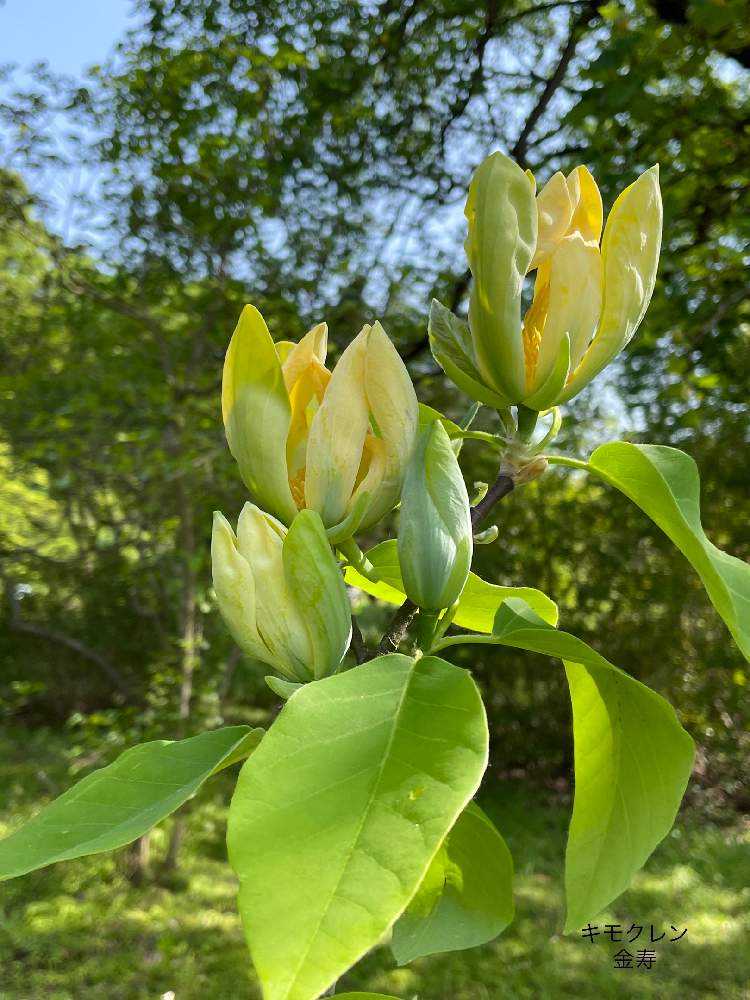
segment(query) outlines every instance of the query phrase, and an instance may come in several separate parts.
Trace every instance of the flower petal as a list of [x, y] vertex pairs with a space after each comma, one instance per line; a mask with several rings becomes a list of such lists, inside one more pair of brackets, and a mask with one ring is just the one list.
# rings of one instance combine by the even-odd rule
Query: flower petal
[[521, 297], [524, 278], [532, 259], [537, 237], [537, 210], [529, 179], [520, 167], [504, 155], [495, 152], [474, 171], [464, 212], [469, 223], [465, 248], [474, 280], [470, 298], [469, 319], [476, 364], [484, 382], [511, 403], [523, 398], [525, 387], [524, 353], [521, 332]]
[[415, 390], [405, 365], [380, 323], [376, 322], [371, 328], [367, 341], [364, 371], [364, 382], [367, 405], [375, 426], [379, 442], [383, 445], [383, 467], [378, 486], [373, 490], [372, 476], [368, 476], [361, 489], [372, 489], [371, 504], [361, 526], [363, 528], [374, 524], [398, 502], [406, 467], [415, 445], [419, 412]]
[[354, 488], [369, 422], [364, 385], [365, 358], [370, 327], [366, 326], [343, 352], [333, 372], [322, 402], [312, 420], [307, 449], [305, 483], [305, 505], [319, 512], [326, 528], [336, 524], [344, 517]]
[[285, 520], [291, 520], [297, 510], [289, 486], [286, 459], [286, 445], [291, 419], [291, 412], [278, 354], [262, 316], [252, 305], [247, 305], [243, 310], [226, 354], [222, 384], [222, 410], [229, 449], [238, 464], [242, 478], [253, 496], [263, 507]]
[[296, 604], [287, 584], [283, 562], [283, 543], [287, 533], [284, 525], [251, 503], [246, 503], [240, 515], [237, 534], [239, 551], [251, 567], [256, 583], [255, 593], [257, 629], [270, 655], [267, 659], [278, 671], [293, 679], [306, 681], [312, 678], [313, 651], [306, 623]]
[[336, 672], [347, 650], [351, 636], [351, 609], [343, 577], [332, 551], [319, 515], [314, 510], [303, 510], [295, 517], [283, 543], [283, 561], [288, 589], [298, 610], [306, 623], [310, 639], [312, 657], [310, 665], [315, 679]]
[[574, 206], [573, 214], [570, 225], [570, 233], [579, 232], [586, 242], [598, 245], [601, 238], [603, 219], [603, 210], [601, 194], [594, 178], [585, 166], [580, 165], [568, 174], [567, 183]]
[[598, 331], [570, 380], [561, 401], [568, 400], [602, 370], [631, 339], [645, 315], [655, 284], [662, 234], [662, 206], [657, 165], [645, 172], [617, 198], [608, 218], [602, 243], [603, 279], [604, 287], [602, 313]]
[[529, 270], [539, 266], [551, 253], [569, 229], [575, 206], [565, 176], [560, 172], [556, 172], [538, 193], [536, 200], [538, 216], [538, 233], [535, 253], [529, 265]]
[[255, 583], [251, 567], [238, 550], [235, 534], [230, 524], [220, 512], [214, 512], [211, 546], [213, 584], [220, 612], [232, 636], [242, 650], [249, 655], [264, 662], [268, 662], [269, 654], [256, 627]]
[[577, 233], [562, 239], [549, 260], [549, 293], [546, 318], [540, 342], [538, 357], [530, 389], [533, 393], [546, 381], [554, 368], [559, 357], [561, 343], [566, 333], [570, 339], [571, 365], [577, 365], [595, 333], [600, 316], [602, 301], [602, 263], [598, 247], [586, 243], [581, 235]]

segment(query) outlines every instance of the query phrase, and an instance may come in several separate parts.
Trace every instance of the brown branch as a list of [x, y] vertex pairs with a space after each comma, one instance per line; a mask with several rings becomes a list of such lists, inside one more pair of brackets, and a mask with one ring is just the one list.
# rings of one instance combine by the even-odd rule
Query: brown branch
[[54, 644], [65, 647], [76, 653], [83, 658], [99, 667], [121, 693], [127, 696], [132, 694], [132, 689], [121, 673], [101, 654], [78, 640], [61, 632], [21, 620], [17, 611], [17, 599], [11, 597], [11, 612], [10, 629], [14, 631], [32, 635]]
[[396, 652], [405, 638], [409, 628], [415, 618], [419, 614], [419, 609], [412, 601], [407, 598], [393, 617], [389, 626], [378, 647], [378, 654], [383, 655]]
[[588, 3], [572, 20], [567, 39], [561, 51], [554, 69], [548, 78], [536, 103], [529, 114], [514, 145], [510, 151], [510, 156], [524, 168], [528, 166], [527, 160], [528, 144], [534, 129], [544, 114], [553, 97], [563, 82], [585, 28], [596, 15], [596, 4]]
[[510, 493], [514, 488], [514, 481], [512, 477], [501, 471], [483, 499], [471, 510], [471, 520], [472, 528], [476, 529], [482, 523], [496, 503]]
[[352, 617], [352, 628], [351, 649], [357, 665], [364, 663], [371, 658], [370, 652], [365, 642], [360, 627], [353, 614]]

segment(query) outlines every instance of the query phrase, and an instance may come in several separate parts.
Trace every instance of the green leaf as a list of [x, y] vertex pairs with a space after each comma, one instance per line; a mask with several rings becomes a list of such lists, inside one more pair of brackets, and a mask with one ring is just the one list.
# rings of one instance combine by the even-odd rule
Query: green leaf
[[252, 957], [267, 1000], [313, 1000], [381, 939], [413, 897], [442, 841], [477, 788], [486, 765], [488, 736], [484, 708], [469, 673], [432, 656], [415, 660], [395, 653], [309, 685], [292, 695], [254, 755], [242, 770], [230, 809], [228, 840], [230, 862], [240, 878], [239, 906]]
[[[566, 855], [566, 884], [567, 906], [566, 932], [590, 920], [629, 886], [631, 879], [671, 829], [692, 769], [694, 747], [691, 738], [680, 725], [672, 708], [663, 698], [604, 659], [580, 639], [551, 627], [520, 601], [511, 598], [498, 610], [494, 636], [478, 636], [476, 642], [494, 642], [564, 659], [572, 701], [575, 761], [575, 797]], [[441, 640], [436, 650], [472, 639], [459, 636]]]
[[434, 408], [426, 404], [420, 402], [418, 405], [418, 434], [422, 433], [432, 423], [436, 420], [440, 420], [448, 434], [451, 440], [456, 439], [461, 440], [462, 430], [460, 426]]
[[437, 953], [476, 947], [495, 939], [512, 922], [514, 911], [512, 891], [513, 862], [505, 842], [488, 817], [473, 802], [461, 815], [435, 857], [416, 895], [394, 927], [391, 948], [398, 964], [403, 966], [417, 958]]
[[188, 800], [211, 774], [251, 754], [263, 736], [263, 730], [236, 726], [201, 734], [181, 741], [154, 741], [131, 748], [110, 765], [90, 774], [50, 804], [18, 830], [0, 842], [0, 880], [16, 877], [59, 861], [112, 850], [134, 841]]
[[594, 451], [588, 463], [588, 468], [629, 497], [659, 526], [689, 561], [700, 577], [711, 601], [724, 621], [746, 659], [750, 660], [750, 565], [720, 550], [706, 536], [701, 523], [700, 510], [700, 482], [697, 466], [691, 457], [671, 447], [614, 442], [600, 447]]
[[[454, 623], [471, 631], [491, 633], [496, 612], [501, 604], [508, 598], [519, 598], [526, 602], [543, 620], [553, 625], [557, 624], [558, 612], [556, 604], [542, 592], [534, 588], [522, 587], [510, 587], [491, 584], [471, 572], [460, 598]], [[405, 595], [398, 558], [396, 540], [385, 540], [366, 553], [380, 579], [378, 583], [367, 579], [350, 566], [346, 567], [345, 578], [347, 583], [385, 602], [398, 605], [405, 601]]]
[[372, 993], [355, 992], [357, 993], [336, 994], [337, 1000], [398, 1000], [392, 996]]

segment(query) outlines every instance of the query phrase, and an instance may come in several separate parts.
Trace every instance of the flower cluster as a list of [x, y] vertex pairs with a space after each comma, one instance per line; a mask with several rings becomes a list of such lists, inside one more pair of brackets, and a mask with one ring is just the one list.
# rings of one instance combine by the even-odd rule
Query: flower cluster
[[[333, 371], [327, 369], [327, 325], [318, 323], [298, 343], [274, 341], [258, 309], [245, 306], [226, 353], [221, 391], [227, 442], [254, 503], [245, 504], [235, 533], [223, 515], [215, 514], [212, 549], [214, 586], [221, 613], [241, 649], [299, 684], [339, 670], [352, 635], [350, 609], [335, 550], [351, 552], [355, 533], [372, 527], [400, 502], [398, 553], [405, 592], [416, 605], [434, 614], [456, 602], [467, 580], [473, 547], [469, 500], [453, 446], [438, 413], [420, 408], [408, 372], [379, 321], [365, 326], [342, 353]], [[501, 412], [506, 430], [511, 406], [517, 407], [517, 443], [509, 442], [505, 460], [519, 484], [544, 470], [543, 458], [513, 466], [513, 456], [525, 451], [529, 415], [569, 401], [627, 344], [642, 321], [654, 287], [661, 239], [662, 214], [657, 167], [651, 167], [617, 197], [605, 224], [598, 185], [584, 165], [553, 176], [537, 194], [534, 176], [497, 152], [475, 170], [466, 205], [468, 232], [465, 247], [473, 279], [467, 323], [434, 300], [428, 326], [432, 353], [450, 379], [470, 397]], [[524, 283], [534, 275], [530, 305], [522, 310]]]

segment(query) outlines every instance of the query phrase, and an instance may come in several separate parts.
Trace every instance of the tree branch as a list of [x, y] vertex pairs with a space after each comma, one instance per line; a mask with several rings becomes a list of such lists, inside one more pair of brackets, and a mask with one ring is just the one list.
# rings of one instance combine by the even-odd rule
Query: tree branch
[[572, 20], [567, 39], [561, 51], [554, 69], [548, 78], [536, 103], [529, 114], [514, 145], [510, 151], [510, 156], [524, 168], [528, 167], [527, 156], [529, 141], [535, 127], [544, 114], [554, 95], [563, 82], [569, 66], [574, 56], [585, 27], [596, 15], [596, 4], [588, 3]]
[[483, 499], [471, 510], [471, 520], [472, 528], [476, 529], [487, 517], [496, 503], [509, 494], [514, 488], [514, 481], [512, 477], [501, 471]]

